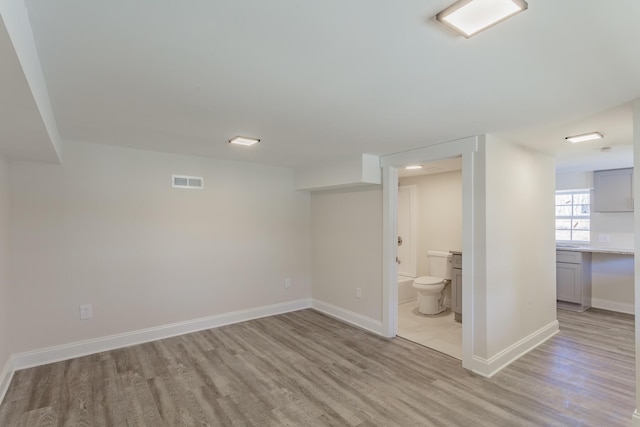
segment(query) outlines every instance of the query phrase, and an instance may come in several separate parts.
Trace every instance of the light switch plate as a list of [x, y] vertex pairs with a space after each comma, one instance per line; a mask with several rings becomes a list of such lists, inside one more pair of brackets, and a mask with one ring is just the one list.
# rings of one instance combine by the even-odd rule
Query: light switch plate
[[610, 241], [610, 234], [603, 233], [599, 233], [598, 238], [599, 243], [609, 243]]

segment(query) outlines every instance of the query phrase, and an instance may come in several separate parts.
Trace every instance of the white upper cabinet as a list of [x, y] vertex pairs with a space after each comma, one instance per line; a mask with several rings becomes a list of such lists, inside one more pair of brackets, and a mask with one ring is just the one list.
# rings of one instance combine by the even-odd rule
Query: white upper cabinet
[[633, 168], [624, 168], [626, 169], [603, 170], [594, 172], [594, 191], [593, 210], [596, 212], [631, 212], [634, 210], [633, 191]]

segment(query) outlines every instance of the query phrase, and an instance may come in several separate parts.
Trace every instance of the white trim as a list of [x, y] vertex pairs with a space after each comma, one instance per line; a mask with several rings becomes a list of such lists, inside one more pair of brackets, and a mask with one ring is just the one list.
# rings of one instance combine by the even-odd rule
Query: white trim
[[382, 322], [384, 330], [384, 336], [389, 338], [397, 336], [398, 306], [397, 264], [394, 260], [397, 255], [397, 227], [398, 185], [398, 172], [396, 167], [384, 166], [381, 158], [381, 164], [383, 168], [383, 254], [382, 264], [383, 276], [382, 311]]
[[592, 298], [591, 303], [591, 307], [600, 309], [629, 314], [635, 314], [635, 308], [634, 304], [617, 302], [613, 301], [600, 299], [596, 298]]
[[231, 312], [155, 327], [67, 344], [17, 354], [13, 356], [13, 369], [18, 370], [106, 351], [194, 332], [279, 314], [305, 309], [311, 307], [311, 300], [307, 298], [293, 301]]
[[473, 372], [485, 377], [489, 378], [517, 359], [530, 351], [559, 332], [559, 324], [556, 319], [547, 325], [503, 350], [494, 356], [488, 359], [481, 358], [474, 355], [474, 365]]
[[7, 392], [15, 370], [13, 358], [11, 356], [0, 373], [0, 404], [2, 403]]
[[638, 409], [635, 409], [633, 414], [632, 417], [632, 426], [635, 427], [640, 427], [640, 414], [638, 411]]
[[378, 335], [386, 336], [382, 322], [345, 309], [319, 300], [313, 299], [312, 304], [313, 309], [327, 315], [338, 319], [342, 321], [369, 331]]

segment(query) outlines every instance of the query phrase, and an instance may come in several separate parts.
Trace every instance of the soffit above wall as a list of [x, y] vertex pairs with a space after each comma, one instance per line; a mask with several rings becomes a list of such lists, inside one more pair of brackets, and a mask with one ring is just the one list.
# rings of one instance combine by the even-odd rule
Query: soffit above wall
[[17, 54], [4, 22], [0, 18], [0, 63], [2, 67], [0, 74], [0, 154], [9, 159], [59, 163], [59, 157], [56, 151], [24, 73]]

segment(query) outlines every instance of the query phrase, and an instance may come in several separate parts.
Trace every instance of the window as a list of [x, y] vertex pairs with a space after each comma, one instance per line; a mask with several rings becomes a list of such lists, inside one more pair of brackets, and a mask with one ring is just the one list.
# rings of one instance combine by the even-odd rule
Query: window
[[557, 191], [555, 195], [556, 235], [556, 241], [567, 241], [590, 242], [590, 190], [567, 191]]

